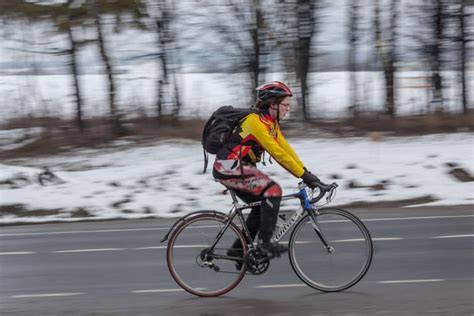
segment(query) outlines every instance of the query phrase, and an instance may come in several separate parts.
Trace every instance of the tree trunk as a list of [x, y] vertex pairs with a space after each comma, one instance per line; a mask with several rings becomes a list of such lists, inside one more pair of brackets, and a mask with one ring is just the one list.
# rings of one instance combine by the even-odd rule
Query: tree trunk
[[263, 42], [262, 38], [261, 33], [264, 27], [264, 18], [261, 9], [260, 4], [260, 0], [253, 0], [253, 8], [255, 16], [255, 28], [250, 29], [250, 34], [253, 42], [252, 45], [253, 49], [250, 56], [250, 53], [248, 57], [249, 59], [249, 65], [251, 73], [251, 80], [253, 87], [251, 87], [251, 92], [254, 100], [256, 100], [257, 94], [256, 87], [260, 84], [261, 66], [260, 56], [261, 56]]
[[172, 6], [172, 2], [165, 0], [161, 0], [160, 3], [161, 16], [156, 19], [157, 41], [160, 53], [158, 55], [160, 60], [161, 72], [161, 77], [158, 81], [158, 98], [157, 102], [158, 114], [160, 116], [163, 110], [171, 110], [171, 115], [178, 116], [181, 108], [181, 99], [179, 93], [177, 74], [179, 70], [177, 66], [178, 62], [177, 51], [175, 44], [175, 38], [171, 23], [175, 18], [174, 14], [175, 10]]
[[438, 113], [443, 111], [442, 77], [440, 73], [441, 71], [441, 60], [440, 51], [442, 39], [443, 31], [442, 33], [443, 23], [443, 7], [442, 0], [436, 0], [436, 8], [434, 30], [435, 41], [431, 51], [432, 55], [432, 73], [433, 95], [433, 102], [432, 100], [434, 110]]
[[398, 0], [391, 0], [391, 10], [390, 37], [389, 52], [387, 52], [386, 60], [384, 69], [386, 82], [386, 110], [388, 115], [393, 118], [395, 115], [396, 108], [395, 83], [395, 48], [397, 23], [398, 13], [398, 8], [397, 4]]
[[116, 107], [116, 103], [115, 99], [116, 95], [115, 78], [113, 69], [108, 53], [104, 39], [103, 31], [103, 27], [100, 14], [97, 13], [95, 17], [95, 23], [98, 39], [100, 55], [104, 63], [106, 70], [108, 86], [109, 98], [109, 104], [110, 116], [114, 124], [118, 129], [120, 132], [122, 128], [119, 115]]
[[[348, 60], [347, 60], [349, 72], [349, 93], [350, 97], [349, 102], [349, 110], [355, 118], [359, 115], [360, 108], [359, 103], [358, 93], [356, 56], [358, 35], [357, 33], [358, 15], [358, 0], [353, 0], [350, 6], [349, 22], [348, 31], [349, 45]], [[380, 28], [376, 19], [376, 34], [380, 34]], [[376, 0], [376, 9], [378, 6], [378, 0]], [[377, 20], [377, 14], [376, 17]]]
[[394, 51], [395, 47], [395, 31], [398, 14], [397, 13], [397, 0], [391, 0], [391, 6], [390, 29], [387, 41], [384, 38], [380, 18], [380, 1], [376, 0], [374, 19], [374, 25], [376, 37], [376, 47], [377, 55], [383, 69], [385, 81], [385, 106], [384, 104], [385, 111], [391, 118], [395, 117], [396, 108], [395, 105], [396, 101], [395, 94], [395, 55]]
[[164, 96], [164, 90], [168, 84], [168, 72], [167, 61], [166, 48], [164, 23], [166, 23], [165, 19], [164, 21], [165, 14], [164, 12], [161, 20], [159, 19], [156, 20], [157, 37], [158, 48], [160, 52], [158, 55], [159, 57], [159, 64], [161, 75], [161, 77], [158, 77], [157, 84], [157, 112], [158, 116], [162, 116], [163, 105], [167, 105], [163, 102]]
[[393, 60], [389, 59], [386, 64], [384, 69], [386, 90], [386, 101], [385, 99], [386, 110], [387, 114], [391, 117], [395, 117], [395, 76], [394, 65]]
[[85, 126], [84, 122], [82, 118], [82, 101], [78, 70], [77, 57], [77, 45], [75, 41], [72, 26], [68, 24], [67, 29], [68, 38], [70, 43], [70, 53], [69, 55], [70, 59], [69, 64], [71, 72], [73, 76], [74, 88], [74, 94], [76, 101], [76, 119], [77, 125], [81, 133], [83, 133]]
[[310, 62], [311, 39], [314, 32], [314, 20], [313, 16], [314, 12], [314, 7], [310, 0], [299, 0], [298, 5], [298, 47], [296, 65], [296, 71], [301, 90], [301, 102], [304, 120], [309, 120], [309, 114], [307, 100], [308, 93], [307, 84]]
[[156, 103], [157, 111], [157, 118], [161, 117], [162, 116], [163, 104], [162, 102], [163, 98], [163, 81], [160, 77], [157, 81], [157, 95], [156, 93], [157, 99]]
[[459, 19], [460, 23], [461, 47], [461, 79], [462, 99], [462, 103], [463, 113], [466, 114], [468, 113], [467, 98], [467, 74], [466, 70], [467, 64], [466, 56], [467, 42], [467, 37], [465, 25], [467, 17], [466, 10], [465, 1], [461, 0], [460, 3], [461, 6], [460, 11], [460, 15]]
[[180, 112], [181, 108], [181, 101], [179, 87], [178, 88], [177, 72], [175, 68], [175, 72], [173, 74], [173, 80], [174, 86], [173, 84], [174, 90], [174, 104], [175, 104], [173, 116], [178, 116]]

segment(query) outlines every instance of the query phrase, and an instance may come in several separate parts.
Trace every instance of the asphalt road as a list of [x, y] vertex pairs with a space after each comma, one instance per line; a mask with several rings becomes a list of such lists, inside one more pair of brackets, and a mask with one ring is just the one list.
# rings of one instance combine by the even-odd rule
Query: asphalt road
[[273, 260], [269, 271], [260, 276], [247, 275], [237, 288], [222, 297], [205, 299], [195, 297], [179, 289], [169, 274], [165, 258], [165, 245], [158, 243], [174, 220], [163, 219], [12, 226], [0, 227], [0, 315], [262, 315], [371, 315], [378, 314], [413, 315], [419, 314], [474, 315], [474, 206], [452, 207], [355, 210], [354, 213], [364, 220], [374, 239], [375, 253], [371, 269], [361, 282], [349, 290], [339, 293], [322, 293], [303, 285], [293, 272], [286, 257]]

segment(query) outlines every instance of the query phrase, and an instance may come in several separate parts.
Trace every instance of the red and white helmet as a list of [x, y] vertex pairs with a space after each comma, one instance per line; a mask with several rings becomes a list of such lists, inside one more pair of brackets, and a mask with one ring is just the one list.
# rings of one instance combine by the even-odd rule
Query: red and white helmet
[[277, 81], [271, 81], [273, 82], [266, 83], [256, 88], [257, 92], [257, 98], [262, 101], [271, 97], [276, 97], [289, 96], [291, 97], [293, 95], [291, 91], [288, 86], [281, 82]]

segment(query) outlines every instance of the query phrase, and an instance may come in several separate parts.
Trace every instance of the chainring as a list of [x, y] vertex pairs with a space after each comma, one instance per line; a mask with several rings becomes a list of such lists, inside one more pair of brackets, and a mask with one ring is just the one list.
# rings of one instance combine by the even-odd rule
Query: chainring
[[263, 255], [261, 251], [257, 249], [252, 249], [248, 251], [246, 261], [247, 269], [251, 274], [258, 275], [262, 274], [268, 270], [270, 263], [269, 259], [268, 257]]

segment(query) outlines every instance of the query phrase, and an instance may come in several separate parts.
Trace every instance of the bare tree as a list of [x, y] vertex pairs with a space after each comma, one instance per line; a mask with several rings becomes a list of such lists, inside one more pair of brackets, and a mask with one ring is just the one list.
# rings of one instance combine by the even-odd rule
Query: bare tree
[[76, 121], [79, 129], [82, 133], [85, 129], [85, 125], [82, 114], [83, 110], [82, 111], [83, 100], [79, 75], [78, 52], [81, 47], [89, 42], [86, 40], [81, 41], [76, 38], [74, 31], [74, 25], [80, 25], [86, 15], [86, 11], [82, 8], [74, 5], [74, 0], [68, 0], [68, 2], [62, 6], [63, 8], [61, 14], [56, 14], [57, 25], [60, 31], [66, 32], [70, 47], [67, 53], [69, 60], [68, 64], [73, 77], [74, 92], [76, 108]]
[[154, 31], [156, 35], [156, 47], [158, 52], [148, 55], [156, 56], [158, 62], [160, 75], [157, 78], [157, 99], [156, 104], [158, 118], [163, 114], [163, 108], [172, 107], [172, 114], [176, 116], [179, 114], [181, 108], [180, 91], [177, 76], [179, 62], [177, 57], [178, 53], [178, 49], [176, 43], [177, 40], [174, 28], [174, 24], [176, 20], [176, 11], [173, 3], [169, 0], [160, 0], [148, 5], [148, 16], [152, 19], [151, 27]]
[[59, 56], [66, 56], [73, 80], [73, 84], [76, 109], [76, 121], [79, 129], [82, 133], [85, 127], [83, 117], [81, 90], [79, 78], [78, 52], [81, 46], [87, 44], [87, 41], [76, 39], [73, 29], [75, 25], [80, 25], [87, 13], [79, 6], [74, 6], [74, 0], [68, 0], [66, 4], [40, 5], [39, 3], [30, 1], [17, 0], [3, 3], [1, 12], [8, 19], [17, 18], [26, 19], [34, 23], [45, 22], [52, 22], [60, 34], [66, 34], [69, 44], [69, 48], [65, 49], [57, 48], [46, 48], [41, 51], [32, 51], [32, 53], [47, 54]]
[[298, 33], [297, 60], [296, 70], [297, 76], [300, 82], [301, 90], [301, 103], [303, 111], [303, 116], [305, 120], [309, 119], [308, 100], [308, 75], [310, 70], [311, 52], [311, 41], [316, 29], [316, 21], [315, 16], [316, 8], [315, 1], [307, 0], [298, 0]]
[[443, 34], [443, 5], [442, 0], [436, 0], [435, 5], [432, 24], [433, 26], [433, 35], [434, 41], [430, 48], [431, 61], [432, 67], [432, 82], [434, 90], [433, 93], [433, 101], [434, 107], [436, 112], [441, 112], [443, 109], [443, 92], [441, 72], [441, 67], [442, 63], [441, 56], [441, 45]]
[[467, 48], [470, 41], [470, 28], [468, 25], [468, 13], [466, 8], [469, 4], [469, 1], [463, 0], [457, 0], [455, 1], [442, 1], [442, 12], [443, 30], [442, 43], [443, 53], [441, 59], [444, 69], [454, 70], [460, 72], [459, 80], [460, 94], [459, 92], [461, 107], [464, 114], [468, 112], [467, 82], [468, 82], [466, 71], [467, 61]]
[[459, 40], [461, 44], [460, 51], [461, 66], [460, 64], [461, 72], [461, 85], [462, 103], [463, 113], [466, 114], [469, 112], [467, 89], [467, 84], [468, 80], [467, 75], [467, 55], [468, 43], [473, 41], [470, 36], [473, 34], [469, 34], [467, 24], [468, 18], [472, 23], [472, 14], [468, 14], [467, 9], [469, 5], [474, 7], [474, 1], [470, 0], [459, 0], [459, 10], [457, 15], [457, 19], [459, 22]]
[[410, 13], [416, 22], [416, 27], [409, 28], [410, 33], [406, 37], [416, 42], [418, 47], [417, 51], [421, 54], [422, 61], [426, 62], [431, 73], [431, 99], [427, 105], [427, 112], [442, 112], [444, 107], [443, 104], [443, 85], [441, 71], [443, 63], [442, 54], [444, 50], [443, 45], [444, 40], [445, 8], [446, 0], [423, 0], [418, 3], [410, 4]]
[[310, 63], [313, 55], [311, 49], [311, 41], [317, 29], [317, 9], [320, 3], [320, 0], [281, 0], [275, 6], [273, 13], [274, 17], [272, 25], [277, 42], [282, 55], [283, 63], [288, 74], [290, 83], [294, 89], [298, 105], [301, 107], [301, 111], [296, 111], [297, 117], [300, 112], [303, 119], [309, 119], [308, 98], [308, 86], [307, 82], [310, 69]]
[[380, 14], [382, 6], [380, 0], [375, 0], [374, 13], [374, 25], [376, 44], [376, 51], [384, 73], [385, 83], [385, 110], [388, 115], [393, 118], [395, 116], [396, 110], [395, 67], [395, 60], [396, 34], [398, 15], [398, 0], [390, 0], [390, 22], [388, 27], [382, 27], [381, 14]]
[[265, 68], [262, 62], [262, 57], [268, 53], [267, 41], [268, 37], [268, 32], [263, 3], [263, 0], [226, 0], [217, 2], [208, 0], [202, 0], [197, 11], [193, 7], [193, 12], [189, 13], [190, 18], [187, 27], [207, 33], [206, 38], [200, 38], [201, 41], [212, 40], [218, 38], [220, 41], [220, 52], [225, 55], [227, 60], [232, 59], [232, 65], [226, 70], [230, 72], [244, 72], [249, 74], [250, 81], [249, 88], [253, 101], [255, 100], [256, 94], [255, 88], [261, 81]]
[[109, 114], [114, 126], [114, 128], [117, 133], [121, 133], [125, 132], [121, 122], [121, 113], [117, 110], [116, 97], [117, 91], [114, 65], [111, 59], [107, 36], [110, 35], [106, 27], [106, 23], [104, 20], [106, 16], [115, 16], [115, 30], [118, 31], [124, 22], [120, 19], [121, 15], [126, 14], [132, 14], [133, 18], [132, 23], [137, 23], [137, 20], [142, 16], [143, 8], [143, 3], [139, 0], [88, 0], [88, 4], [89, 14], [92, 16], [97, 34], [97, 39], [100, 55], [105, 67], [107, 77], [109, 101]]
[[357, 69], [357, 61], [358, 31], [359, 9], [359, 0], [353, 0], [348, 7], [349, 11], [348, 35], [349, 45], [348, 58], [347, 62], [349, 73], [349, 100], [350, 104], [349, 109], [353, 116], [358, 117], [360, 110], [360, 102], [358, 94]]

